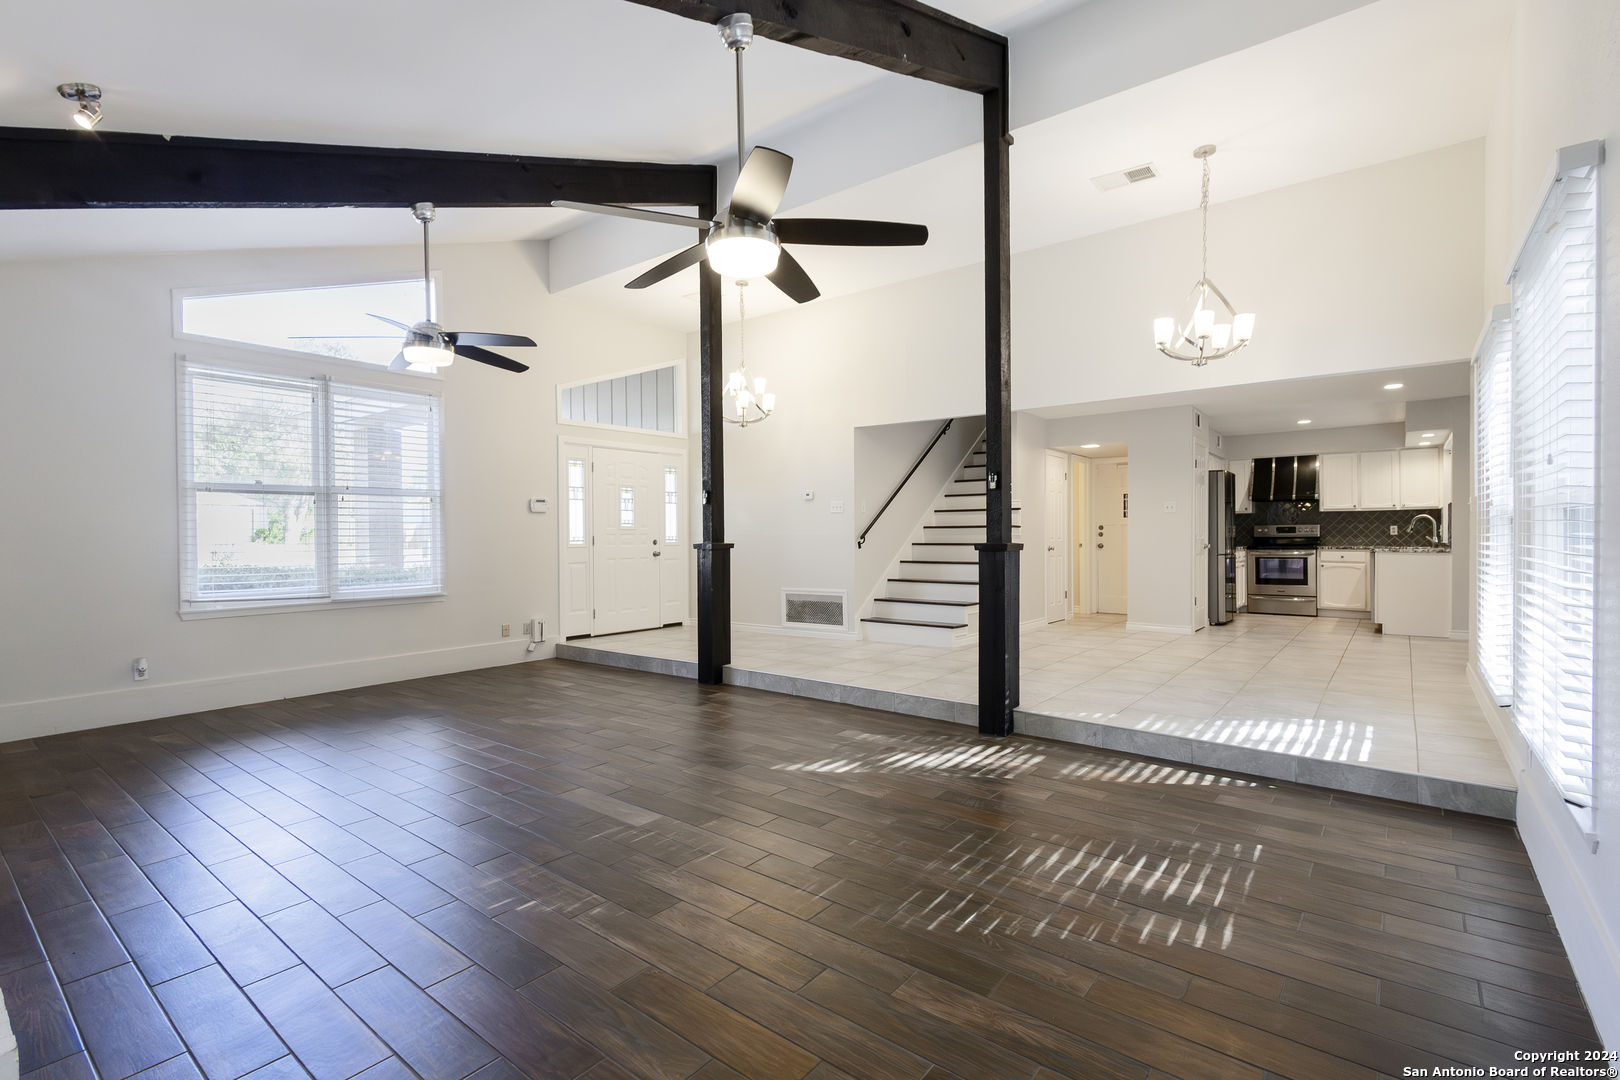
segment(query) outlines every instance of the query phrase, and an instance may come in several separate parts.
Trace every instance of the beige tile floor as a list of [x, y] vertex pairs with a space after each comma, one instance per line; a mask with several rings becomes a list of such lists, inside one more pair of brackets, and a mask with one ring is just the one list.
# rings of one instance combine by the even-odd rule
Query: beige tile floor
[[[1248, 615], [1190, 636], [1128, 631], [1121, 615], [1084, 615], [1021, 635], [1021, 708], [1028, 711], [1172, 735], [1510, 788], [1516, 783], [1465, 678], [1466, 643], [1378, 634], [1361, 620]], [[772, 634], [736, 627], [733, 636], [733, 666], [826, 682], [971, 702], [977, 697], [977, 645], [945, 649]], [[685, 626], [569, 642], [573, 645], [682, 660], [696, 660], [695, 627]]]

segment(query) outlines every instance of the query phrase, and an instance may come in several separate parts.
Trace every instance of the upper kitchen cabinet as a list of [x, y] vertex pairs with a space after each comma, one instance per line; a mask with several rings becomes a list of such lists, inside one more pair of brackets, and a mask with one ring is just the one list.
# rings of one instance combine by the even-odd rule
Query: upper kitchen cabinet
[[1365, 510], [1398, 509], [1400, 504], [1400, 482], [1399, 467], [1401, 450], [1363, 452], [1359, 456], [1359, 495], [1357, 508]]
[[1254, 513], [1251, 482], [1253, 469], [1252, 459], [1230, 461], [1229, 469], [1234, 475], [1235, 513]]
[[1443, 465], [1444, 455], [1441, 447], [1422, 447], [1399, 450], [1399, 479], [1400, 509], [1438, 509], [1444, 501]]
[[1359, 493], [1359, 455], [1354, 453], [1322, 454], [1319, 460], [1319, 487], [1320, 509], [1324, 511], [1354, 510], [1360, 508]]

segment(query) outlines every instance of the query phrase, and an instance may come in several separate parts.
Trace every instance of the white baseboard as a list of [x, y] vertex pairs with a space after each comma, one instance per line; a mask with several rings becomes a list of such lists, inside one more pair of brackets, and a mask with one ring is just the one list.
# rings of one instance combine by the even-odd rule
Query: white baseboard
[[1132, 632], [1147, 632], [1190, 635], [1197, 632], [1198, 627], [1146, 623], [1127, 621], [1125, 625], [1126, 630]]
[[1019, 630], [1021, 634], [1024, 632], [1042, 629], [1051, 624], [1044, 616], [1033, 619], [1024, 621], [1019, 624]]
[[1453, 630], [1449, 632], [1449, 640], [1466, 642], [1470, 640], [1470, 635], [1468, 631], [1464, 630]]
[[549, 658], [555, 655], [555, 641], [543, 642], [534, 653], [527, 653], [527, 638], [362, 659], [165, 683], [154, 680], [112, 690], [0, 704], [0, 741], [11, 741], [314, 694]]
[[767, 624], [756, 624], [733, 621], [732, 625], [734, 629], [742, 629], [764, 633], [788, 636], [857, 641], [862, 639], [862, 633], [858, 630], [831, 629], [823, 630]]

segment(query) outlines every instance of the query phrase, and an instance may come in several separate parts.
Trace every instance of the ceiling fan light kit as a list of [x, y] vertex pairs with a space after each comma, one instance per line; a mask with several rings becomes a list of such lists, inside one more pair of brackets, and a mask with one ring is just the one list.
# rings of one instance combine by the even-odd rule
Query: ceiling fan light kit
[[783, 244], [834, 246], [915, 246], [927, 243], [928, 229], [920, 225], [847, 219], [775, 219], [786, 190], [794, 159], [762, 145], [746, 151], [742, 54], [753, 41], [753, 23], [750, 14], [741, 12], [722, 17], [716, 25], [724, 45], [735, 54], [738, 177], [728, 206], [712, 220], [626, 206], [553, 200], [552, 206], [660, 223], [686, 225], [701, 230], [704, 238], [627, 283], [626, 288], [643, 289], [705, 260], [720, 275], [741, 279], [764, 277], [797, 303], [806, 303], [820, 296], [820, 290]]
[[382, 316], [371, 315], [406, 332], [400, 352], [388, 366], [390, 371], [403, 371], [412, 366], [443, 368], [451, 365], [458, 354], [478, 362], [518, 373], [528, 371], [528, 366], [480, 347], [486, 345], [535, 347], [536, 343], [525, 336], [446, 331], [434, 320], [432, 284], [430, 274], [429, 226], [436, 219], [436, 209], [430, 201], [413, 204], [412, 214], [423, 226], [423, 274], [425, 313], [424, 320], [410, 326]]
[[97, 85], [80, 82], [60, 84], [57, 88], [59, 95], [68, 100], [78, 102], [78, 107], [71, 118], [81, 129], [93, 130], [102, 118], [101, 99], [103, 93]]
[[[1156, 347], [1163, 355], [1203, 367], [1210, 360], [1230, 355], [1246, 346], [1252, 337], [1255, 317], [1254, 313], [1239, 313], [1209, 277], [1207, 271], [1210, 167], [1209, 160], [1216, 152], [1216, 145], [1207, 144], [1194, 149], [1193, 156], [1203, 162], [1201, 205], [1202, 223], [1202, 272], [1183, 304], [1181, 318], [1163, 317], [1154, 319], [1154, 338]], [[1217, 322], [1217, 311], [1211, 302], [1213, 298], [1224, 309], [1229, 321]]]

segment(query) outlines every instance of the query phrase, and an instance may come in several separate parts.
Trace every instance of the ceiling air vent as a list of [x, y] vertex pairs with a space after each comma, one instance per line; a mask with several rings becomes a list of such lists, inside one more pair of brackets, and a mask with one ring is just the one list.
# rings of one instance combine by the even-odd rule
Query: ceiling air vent
[[1136, 167], [1092, 178], [1092, 181], [1100, 191], [1112, 190], [1147, 180], [1158, 176], [1155, 166], [1151, 162]]

